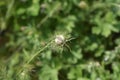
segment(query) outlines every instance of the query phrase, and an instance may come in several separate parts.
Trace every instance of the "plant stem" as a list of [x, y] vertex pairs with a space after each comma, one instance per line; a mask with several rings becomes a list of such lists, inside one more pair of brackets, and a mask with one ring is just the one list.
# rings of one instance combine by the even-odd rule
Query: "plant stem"
[[27, 61], [27, 65], [28, 64], [37, 56], [49, 46], [53, 41], [50, 42], [38, 51], [30, 58], [31, 59]]
[[56, 4], [53, 8], [53, 10], [52, 8], [48, 15], [46, 15], [46, 17], [41, 20], [37, 25], [37, 27], [40, 27], [43, 23], [47, 21], [49, 17], [51, 17], [55, 12], [59, 10], [61, 4], [60, 3], [56, 3]]
[[[26, 66], [28, 64], [36, 57], [49, 46], [53, 41], [54, 40], [51, 41], [38, 51], [27, 61], [27, 64], [26, 62], [24, 66]], [[18, 75], [23, 71], [23, 67], [22, 70], [21, 68], [17, 75]]]
[[14, 6], [15, 0], [11, 0], [11, 1], [7, 7], [7, 11], [5, 17], [6, 22], [7, 21], [11, 15], [13, 6]]

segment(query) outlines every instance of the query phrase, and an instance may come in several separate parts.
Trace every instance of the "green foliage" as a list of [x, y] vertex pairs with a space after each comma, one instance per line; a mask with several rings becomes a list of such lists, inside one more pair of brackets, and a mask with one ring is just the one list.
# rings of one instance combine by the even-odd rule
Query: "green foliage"
[[[0, 80], [120, 80], [120, 36], [119, 38], [120, 32], [120, 0], [0, 0]], [[58, 36], [58, 35], [62, 35], [62, 39]]]

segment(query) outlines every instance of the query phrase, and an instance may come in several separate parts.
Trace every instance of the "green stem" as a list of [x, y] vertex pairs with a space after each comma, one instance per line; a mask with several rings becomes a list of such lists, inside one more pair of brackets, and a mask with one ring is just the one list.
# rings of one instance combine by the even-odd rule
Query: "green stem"
[[52, 8], [54, 9], [50, 9], [52, 10], [47, 14], [49, 15], [45, 15], [47, 16], [41, 20], [37, 25], [37, 27], [40, 27], [43, 23], [47, 21], [49, 17], [51, 17], [55, 12], [59, 10], [61, 4], [60, 3], [56, 3], [56, 5]]
[[52, 42], [53, 41], [50, 42], [45, 46], [35, 53], [30, 59], [30, 60], [27, 61], [27, 65], [28, 64], [37, 56], [49, 46]]
[[[38, 51], [30, 58], [24, 66], [26, 66], [28, 64], [36, 57], [49, 46], [53, 41], [50, 42]], [[17, 75], [18, 75], [23, 71], [23, 67], [22, 69], [20, 69]]]
[[11, 1], [7, 7], [7, 11], [6, 14], [5, 19], [7, 22], [8, 18], [11, 16], [13, 5], [14, 7], [15, 0], [11, 0]]

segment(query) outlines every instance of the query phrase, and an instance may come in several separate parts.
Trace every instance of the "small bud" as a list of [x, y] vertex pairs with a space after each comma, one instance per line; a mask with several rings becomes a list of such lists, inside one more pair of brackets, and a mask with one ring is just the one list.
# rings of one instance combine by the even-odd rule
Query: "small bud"
[[100, 63], [99, 62], [95, 62], [95, 66], [98, 67], [100, 66]]
[[21, 28], [21, 31], [24, 31], [26, 28], [26, 26], [21, 26], [20, 30]]
[[41, 4], [40, 8], [41, 7], [42, 8], [46, 8], [46, 4]]
[[25, 76], [25, 73], [23, 72], [20, 74], [23, 76]]
[[105, 56], [104, 61], [108, 61], [109, 60], [109, 56]]
[[46, 7], [47, 9], [47, 5], [45, 4], [41, 4], [40, 8], [42, 9], [40, 10], [42, 14], [43, 12], [44, 14]]
[[100, 80], [102, 79], [98, 77], [97, 79], [96, 77], [96, 80]]
[[86, 2], [85, 1], [81, 1], [78, 6], [82, 9], [86, 8], [88, 6]]
[[63, 43], [65, 39], [63, 35], [57, 35], [55, 38], [55, 43], [59, 45]]

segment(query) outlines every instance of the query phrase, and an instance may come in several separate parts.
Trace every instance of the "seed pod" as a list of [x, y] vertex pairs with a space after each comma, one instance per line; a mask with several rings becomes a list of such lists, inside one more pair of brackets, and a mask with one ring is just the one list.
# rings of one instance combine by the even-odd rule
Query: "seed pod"
[[59, 45], [63, 43], [65, 39], [63, 35], [57, 35], [55, 38], [55, 42], [58, 46]]

